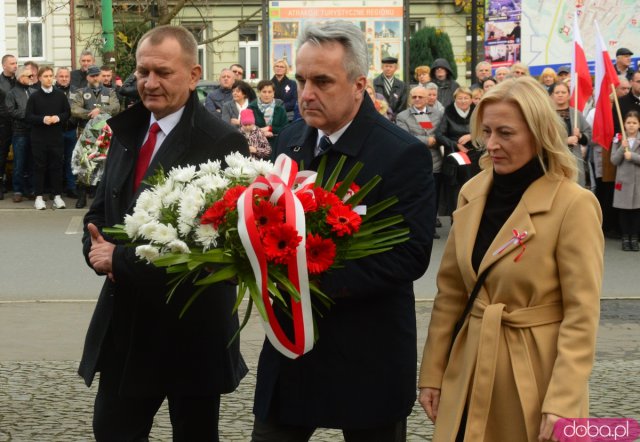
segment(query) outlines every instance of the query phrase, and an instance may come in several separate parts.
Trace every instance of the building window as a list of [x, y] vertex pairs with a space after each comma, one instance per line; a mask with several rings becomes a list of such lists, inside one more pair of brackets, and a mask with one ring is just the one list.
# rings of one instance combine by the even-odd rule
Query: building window
[[239, 33], [238, 63], [242, 65], [245, 69], [245, 78], [251, 80], [257, 80], [262, 78], [261, 53], [261, 48], [259, 26], [257, 25], [250, 25], [240, 28]]
[[411, 18], [409, 27], [410, 31], [410, 35], [412, 36], [423, 27], [424, 21], [423, 19], [412, 19]]
[[[200, 42], [206, 40], [206, 25], [202, 23], [186, 23], [184, 22], [180, 24], [190, 31], [193, 35], [197, 42]], [[202, 67], [202, 79], [207, 78], [206, 50], [206, 44], [198, 44], [198, 62]]]
[[18, 37], [18, 56], [21, 58], [44, 58], [44, 37], [43, 0], [17, 0], [17, 15]]

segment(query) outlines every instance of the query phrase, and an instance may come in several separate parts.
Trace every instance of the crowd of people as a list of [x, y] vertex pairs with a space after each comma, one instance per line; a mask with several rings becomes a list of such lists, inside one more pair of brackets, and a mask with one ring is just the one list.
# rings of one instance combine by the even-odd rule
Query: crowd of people
[[[78, 179], [79, 172], [73, 168], [72, 158], [75, 150], [82, 148], [78, 143], [79, 136], [88, 124], [96, 118], [103, 120], [115, 115], [138, 100], [137, 91], [129, 78], [126, 85], [119, 76], [115, 76], [111, 66], [96, 67], [94, 55], [89, 51], [83, 51], [80, 56], [80, 68], [75, 71], [63, 66], [56, 69], [29, 61], [19, 67], [16, 56], [6, 53], [2, 58], [2, 73], [0, 77], [0, 199], [4, 199], [6, 190], [11, 186], [13, 202], [20, 203], [26, 199], [33, 200], [35, 209], [44, 210], [47, 206], [45, 200], [52, 199], [52, 208], [61, 209], [67, 207], [61, 195], [76, 199], [76, 208], [85, 208], [88, 194], [95, 192], [95, 182], [92, 186]], [[5, 182], [7, 161], [11, 146], [13, 155], [12, 183]]]

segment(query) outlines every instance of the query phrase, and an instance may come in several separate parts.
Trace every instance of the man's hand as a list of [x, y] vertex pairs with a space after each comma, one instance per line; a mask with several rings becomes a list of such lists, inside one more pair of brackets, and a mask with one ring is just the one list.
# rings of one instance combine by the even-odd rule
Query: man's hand
[[105, 240], [95, 225], [90, 222], [87, 227], [91, 237], [91, 248], [89, 254], [89, 260], [91, 265], [96, 272], [102, 274], [106, 274], [114, 282], [112, 263], [112, 258], [115, 245]]
[[94, 118], [101, 113], [99, 108], [93, 108], [88, 114], [89, 119]]
[[437, 417], [439, 404], [440, 400], [440, 389], [425, 387], [420, 389], [419, 400], [420, 403], [430, 420], [435, 423]]

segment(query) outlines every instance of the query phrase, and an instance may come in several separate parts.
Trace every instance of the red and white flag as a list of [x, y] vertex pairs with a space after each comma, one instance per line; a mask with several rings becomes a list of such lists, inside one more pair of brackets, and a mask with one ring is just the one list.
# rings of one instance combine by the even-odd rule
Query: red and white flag
[[609, 97], [612, 92], [612, 85], [615, 87], [619, 85], [619, 80], [599, 29], [597, 22], [594, 22], [596, 30], [595, 71], [595, 111], [593, 125], [592, 140], [606, 149], [610, 149], [614, 134], [614, 125], [613, 120], [612, 105]]
[[571, 99], [570, 103], [581, 112], [584, 110], [586, 104], [593, 92], [592, 82], [584, 50], [584, 48], [578, 25], [578, 15], [576, 11], [574, 15], [573, 35], [574, 37], [574, 44], [571, 68]]

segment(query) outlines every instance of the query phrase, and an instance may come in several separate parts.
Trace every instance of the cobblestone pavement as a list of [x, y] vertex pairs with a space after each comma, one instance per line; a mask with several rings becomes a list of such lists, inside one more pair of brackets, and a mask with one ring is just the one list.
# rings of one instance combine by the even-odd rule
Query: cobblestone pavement
[[[13, 442], [56, 441], [64, 442], [92, 440], [91, 426], [92, 404], [97, 387], [87, 389], [76, 374], [78, 361], [0, 361], [0, 442]], [[640, 325], [637, 319], [640, 312], [640, 301], [604, 301], [598, 344], [597, 358], [591, 381], [591, 415], [599, 417], [633, 417], [640, 420], [640, 382], [637, 377], [640, 372]], [[258, 329], [250, 329], [243, 335], [242, 349], [251, 371], [235, 393], [223, 396], [220, 423], [222, 441], [249, 441], [253, 417], [251, 412], [257, 359], [262, 339]], [[409, 441], [430, 440], [432, 427], [417, 403], [408, 423]], [[157, 415], [150, 440], [159, 441], [171, 441], [171, 433], [166, 403]], [[418, 345], [423, 346], [431, 305], [430, 301], [417, 304], [419, 334]], [[340, 431], [323, 429], [316, 432], [311, 441], [342, 441]]]

